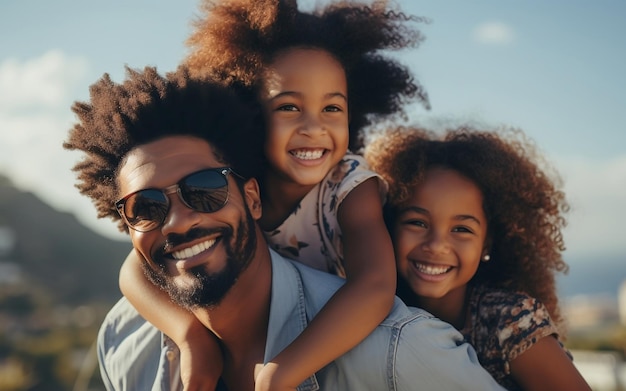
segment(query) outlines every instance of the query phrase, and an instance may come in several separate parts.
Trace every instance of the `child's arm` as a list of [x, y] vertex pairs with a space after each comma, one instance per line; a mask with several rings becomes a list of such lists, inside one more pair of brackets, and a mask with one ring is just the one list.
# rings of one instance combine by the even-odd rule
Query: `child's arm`
[[558, 342], [553, 336], [547, 336], [542, 338], [516, 358], [510, 362], [511, 373], [517, 383], [521, 385], [524, 390], [529, 391], [567, 390], [578, 391], [591, 391], [591, 389]]
[[388, 314], [393, 304], [396, 284], [395, 262], [392, 243], [382, 217], [382, 208], [377, 179], [370, 178], [351, 191], [340, 205], [338, 213], [338, 220], [343, 234], [344, 260], [347, 280], [306, 328], [303, 333], [261, 370], [256, 379], [256, 391], [264, 390], [278, 391], [293, 390], [308, 377], [361, 342]]
[[180, 349], [180, 360], [181, 378], [185, 390], [214, 390], [222, 371], [222, 357], [220, 348], [214, 336], [193, 314], [172, 302], [167, 294], [149, 281], [143, 272], [141, 264], [144, 261], [136, 251], [132, 250], [127, 257], [120, 271], [119, 282], [122, 293], [144, 318], [172, 339]]

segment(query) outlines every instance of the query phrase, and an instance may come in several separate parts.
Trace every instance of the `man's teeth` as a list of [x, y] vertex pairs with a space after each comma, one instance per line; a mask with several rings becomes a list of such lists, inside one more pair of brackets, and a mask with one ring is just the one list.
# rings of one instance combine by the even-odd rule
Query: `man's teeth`
[[416, 268], [421, 272], [425, 274], [434, 275], [438, 275], [443, 274], [450, 270], [452, 268], [448, 266], [439, 266], [429, 265], [418, 263], [416, 263]]
[[210, 240], [203, 242], [199, 243], [191, 247], [178, 251], [172, 252], [173, 258], [177, 260], [186, 259], [190, 258], [208, 249], [214, 245], [217, 240]]
[[299, 159], [306, 160], [312, 160], [321, 158], [324, 152], [324, 149], [319, 149], [315, 150], [297, 150], [291, 151], [292, 155]]

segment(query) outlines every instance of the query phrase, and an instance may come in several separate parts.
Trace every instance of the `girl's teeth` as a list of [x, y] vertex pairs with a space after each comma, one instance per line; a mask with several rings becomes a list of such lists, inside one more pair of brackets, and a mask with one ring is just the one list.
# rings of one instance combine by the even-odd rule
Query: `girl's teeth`
[[291, 152], [292, 155], [299, 159], [306, 160], [311, 160], [318, 159], [322, 157], [324, 150], [322, 149], [318, 149], [320, 150], [296, 150]]
[[190, 258], [210, 248], [215, 244], [215, 239], [209, 240], [195, 245], [191, 247], [178, 251], [172, 253], [173, 258], [177, 260], [186, 259]]
[[437, 266], [429, 265], [418, 263], [416, 263], [416, 268], [421, 272], [425, 274], [434, 275], [438, 275], [443, 274], [449, 271], [451, 267], [447, 266]]

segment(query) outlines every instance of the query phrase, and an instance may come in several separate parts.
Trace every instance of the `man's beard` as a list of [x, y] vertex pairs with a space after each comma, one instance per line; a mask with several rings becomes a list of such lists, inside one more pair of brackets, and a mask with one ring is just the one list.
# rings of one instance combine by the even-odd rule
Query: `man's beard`
[[[222, 229], [222, 243], [224, 243], [227, 259], [226, 266], [220, 271], [209, 274], [203, 265], [187, 271], [191, 278], [185, 286], [176, 283], [174, 278], [167, 274], [164, 262], [156, 262], [161, 257], [154, 257], [158, 268], [153, 268], [146, 262], [142, 262], [144, 272], [151, 282], [167, 293], [174, 302], [182, 307], [190, 310], [200, 307], [212, 307], [218, 305], [225, 295], [236, 282], [241, 274], [248, 266], [255, 253], [256, 243], [255, 221], [246, 206], [246, 221], [240, 221], [235, 238], [231, 229]], [[184, 236], [188, 237], [199, 237], [204, 236], [203, 231], [199, 229], [190, 231]]]

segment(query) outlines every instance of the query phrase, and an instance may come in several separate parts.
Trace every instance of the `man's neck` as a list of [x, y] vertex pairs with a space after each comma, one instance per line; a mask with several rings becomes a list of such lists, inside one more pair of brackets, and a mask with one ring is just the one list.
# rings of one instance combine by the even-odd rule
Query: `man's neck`
[[230, 390], [235, 389], [241, 390], [248, 389], [250, 385], [254, 388], [253, 379], [255, 365], [263, 363], [269, 317], [272, 275], [271, 259], [269, 251], [265, 242], [261, 241], [262, 246], [258, 246], [255, 258], [241, 275], [236, 283], [219, 305], [213, 308], [198, 310], [194, 312], [200, 321], [215, 334], [219, 341], [223, 350], [224, 366], [223, 377]]

